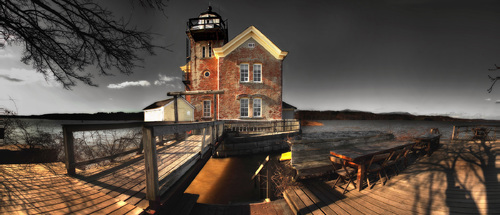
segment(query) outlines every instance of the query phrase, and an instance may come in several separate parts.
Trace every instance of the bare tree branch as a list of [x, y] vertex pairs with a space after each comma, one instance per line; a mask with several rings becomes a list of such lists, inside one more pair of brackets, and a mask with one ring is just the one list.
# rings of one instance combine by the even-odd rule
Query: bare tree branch
[[[0, 34], [6, 44], [15, 43], [22, 44], [25, 48], [21, 61], [27, 64], [32, 64], [36, 71], [42, 73], [46, 79], [53, 78], [62, 84], [64, 88], [71, 89], [79, 81], [91, 86], [97, 86], [93, 81], [93, 74], [89, 72], [89, 66], [96, 66], [98, 75], [113, 75], [111, 69], [116, 68], [120, 73], [128, 75], [132, 73], [134, 68], [138, 66], [137, 62], [144, 61], [136, 52], [142, 50], [149, 54], [154, 55], [153, 49], [158, 47], [150, 42], [152, 38], [151, 33], [135, 29], [122, 19], [115, 20], [111, 12], [90, 0], [1, 0], [0, 5]], [[163, 12], [165, 5], [162, 0], [139, 0], [141, 6], [159, 10]]]

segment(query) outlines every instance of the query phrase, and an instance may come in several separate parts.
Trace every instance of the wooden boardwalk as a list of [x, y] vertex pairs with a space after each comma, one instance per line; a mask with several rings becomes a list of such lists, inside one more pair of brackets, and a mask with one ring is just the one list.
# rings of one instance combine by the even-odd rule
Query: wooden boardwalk
[[[87, 171], [77, 171], [76, 178], [65, 175], [66, 171], [62, 163], [49, 165], [45, 164], [19, 165], [0, 165], [1, 176], [0, 187], [1, 200], [0, 205], [0, 214], [45, 214], [49, 213], [106, 214], [110, 213], [123, 214], [139, 214], [150, 205], [146, 197], [146, 183], [144, 155], [139, 155], [131, 159], [109, 168], [104, 168]], [[180, 142], [173, 142], [157, 148], [160, 184], [165, 185], [163, 189], [167, 189], [173, 184], [196, 162], [199, 157], [202, 135], [193, 135]]]
[[359, 192], [352, 187], [344, 196], [338, 187], [332, 188], [332, 181], [326, 181], [312, 180], [303, 182], [303, 186], [286, 190], [285, 195], [290, 207], [298, 214], [500, 214], [500, 174], [499, 143], [465, 143], [456, 142], [443, 144], [443, 147], [430, 156], [420, 158], [397, 176], [393, 175], [384, 187], [380, 182], [376, 184], [372, 189], [366, 188]]
[[116, 199], [88, 186], [83, 182], [65, 175], [66, 169], [62, 163], [50, 163], [46, 164], [16, 164], [0, 165], [0, 214], [103, 214], [140, 214], [143, 210], [132, 205]]

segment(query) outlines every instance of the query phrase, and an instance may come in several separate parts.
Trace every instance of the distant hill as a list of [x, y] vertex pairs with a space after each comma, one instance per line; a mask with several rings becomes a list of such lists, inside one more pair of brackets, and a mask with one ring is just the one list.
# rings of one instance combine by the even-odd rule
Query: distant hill
[[90, 114], [84, 113], [62, 114], [45, 114], [41, 115], [21, 116], [14, 116], [17, 118], [34, 118], [41, 119], [64, 120], [104, 120], [108, 121], [121, 120], [128, 120], [126, 121], [135, 120], [144, 121], [144, 116], [143, 112], [135, 112], [131, 113], [119, 112], [112, 112], [108, 113], [100, 112], [98, 113]]
[[414, 115], [406, 112], [378, 113], [378, 114], [370, 112], [358, 111], [353, 110], [331, 111], [298, 110], [295, 114], [295, 118], [301, 120], [407, 120], [430, 121], [489, 121], [491, 120], [473, 119], [462, 119], [445, 116]]

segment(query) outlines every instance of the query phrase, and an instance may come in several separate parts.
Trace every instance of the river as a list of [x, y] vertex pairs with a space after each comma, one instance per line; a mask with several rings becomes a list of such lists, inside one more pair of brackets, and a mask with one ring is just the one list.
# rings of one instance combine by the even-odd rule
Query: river
[[[251, 156], [224, 158], [211, 158], [194, 180], [185, 192], [199, 195], [198, 203], [215, 204], [227, 204], [231, 203], [259, 201], [259, 197], [253, 183], [250, 179], [253, 174], [260, 164], [264, 159], [266, 155], [259, 154]], [[426, 121], [385, 120], [384, 120], [321, 120], [322, 126], [306, 126], [302, 128], [303, 132], [309, 134], [319, 132], [335, 132], [341, 134], [346, 132], [359, 131], [372, 131], [391, 132], [396, 136], [422, 134], [429, 132], [431, 128], [438, 128], [442, 135], [442, 139], [450, 139], [453, 131], [453, 125], [458, 125], [475, 124], [472, 122], [448, 122]], [[487, 123], [490, 124], [496, 124], [500, 125], [500, 123]], [[279, 156], [279, 153], [272, 155]]]

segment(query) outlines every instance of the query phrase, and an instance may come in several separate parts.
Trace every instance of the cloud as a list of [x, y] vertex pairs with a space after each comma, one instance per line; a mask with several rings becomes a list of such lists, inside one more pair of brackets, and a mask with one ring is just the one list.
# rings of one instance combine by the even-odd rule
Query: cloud
[[119, 84], [110, 84], [106, 87], [113, 89], [122, 89], [122, 88], [134, 86], [147, 87], [151, 85], [149, 81], [143, 80], [139, 80], [141, 81], [130, 81], [132, 82], [127, 81]]
[[487, 101], [491, 101], [491, 98], [486, 98], [488, 99], [484, 99]]
[[14, 78], [13, 78], [7, 75], [0, 75], [0, 78], [2, 78], [8, 81], [15, 82], [20, 82], [24, 81], [22, 79]]
[[174, 85], [169, 83], [172, 82], [176, 80], [180, 80], [180, 77], [170, 77], [162, 74], [158, 74], [159, 78], [158, 80], [155, 80], [154, 85], [161, 86], [161, 85], [165, 85], [169, 86]]

